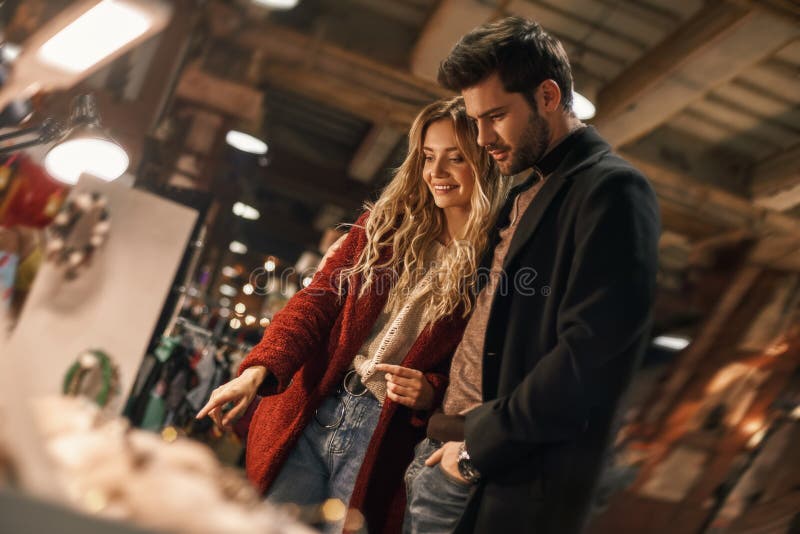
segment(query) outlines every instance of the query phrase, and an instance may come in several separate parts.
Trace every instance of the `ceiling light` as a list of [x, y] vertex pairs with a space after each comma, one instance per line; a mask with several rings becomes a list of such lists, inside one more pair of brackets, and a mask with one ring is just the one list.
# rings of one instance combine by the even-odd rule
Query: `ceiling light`
[[224, 295], [228, 297], [235, 297], [238, 293], [238, 291], [233, 286], [226, 284], [222, 284], [219, 288], [219, 292]]
[[145, 33], [151, 25], [150, 19], [132, 4], [115, 0], [104, 0], [89, 10], [42, 45], [37, 54], [39, 59], [44, 63], [72, 73], [84, 71]]
[[253, 0], [254, 3], [271, 9], [280, 10], [286, 10], [291, 9], [297, 6], [300, 0]]
[[252, 295], [254, 292], [254, 287], [253, 285], [248, 283], [243, 286], [242, 290], [245, 295]]
[[7, 63], [14, 63], [20, 55], [21, 50], [21, 46], [11, 43], [7, 42], [0, 45], [0, 55], [2, 58], [2, 62]]
[[83, 172], [108, 181], [116, 179], [127, 170], [130, 161], [124, 149], [112, 139], [101, 127], [100, 117], [94, 97], [88, 93], [77, 97], [73, 100], [70, 121], [71, 129], [65, 138], [50, 149], [44, 159], [45, 168], [54, 178], [71, 185], [76, 183]]
[[240, 302], [235, 305], [234, 310], [237, 314], [242, 315], [246, 312], [246, 307], [244, 303]]
[[260, 326], [265, 328], [266, 327], [269, 325], [270, 321], [268, 318], [264, 317], [262, 318], [261, 318], [259, 322]]
[[226, 267], [223, 267], [221, 273], [222, 271], [223, 276], [230, 278], [234, 278], [239, 276], [239, 271], [235, 268], [231, 266], [225, 266]]
[[233, 329], [239, 329], [242, 325], [241, 321], [237, 318], [233, 318], [230, 322], [230, 327]]
[[238, 216], [248, 220], [257, 220], [261, 217], [259, 211], [255, 208], [241, 202], [236, 202], [233, 206], [233, 213]]
[[226, 297], [224, 297], [219, 299], [219, 305], [223, 307], [227, 307], [230, 306], [230, 299]]
[[248, 247], [244, 244], [238, 241], [232, 241], [229, 246], [229, 250], [234, 253], [239, 254], [246, 254], [248, 251]]
[[273, 259], [269, 259], [265, 262], [264, 267], [267, 272], [274, 272], [276, 268], [276, 263]]
[[119, 145], [108, 140], [87, 138], [70, 140], [60, 143], [51, 149], [46, 156], [44, 161], [47, 172], [60, 181], [70, 185], [75, 184], [83, 173], [87, 173], [108, 181], [114, 180], [123, 174], [128, 167], [129, 161], [127, 154]]
[[690, 344], [690, 340], [684, 337], [664, 335], [656, 337], [653, 341], [653, 345], [660, 348], [673, 351], [679, 351], [684, 349]]
[[586, 97], [576, 91], [573, 91], [573, 104], [572, 109], [576, 116], [580, 120], [588, 120], [595, 116], [596, 112], [596, 109], [593, 103]]
[[247, 315], [245, 319], [245, 324], [249, 326], [255, 324], [257, 318], [252, 315]]
[[313, 279], [311, 278], [313, 277], [308, 276], [303, 279], [303, 287], [308, 287], [311, 283]]
[[229, 317], [230, 315], [230, 309], [226, 308], [221, 308], [219, 311], [219, 313], [220, 317], [225, 318]]
[[265, 142], [251, 135], [235, 130], [231, 130], [226, 135], [226, 140], [227, 144], [241, 151], [258, 155], [262, 155], [267, 153], [268, 147]]

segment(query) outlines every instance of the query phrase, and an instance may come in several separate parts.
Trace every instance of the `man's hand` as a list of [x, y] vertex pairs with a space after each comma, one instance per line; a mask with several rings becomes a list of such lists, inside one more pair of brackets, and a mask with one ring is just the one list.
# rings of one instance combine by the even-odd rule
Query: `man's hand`
[[376, 371], [386, 373], [387, 387], [387, 397], [392, 401], [417, 410], [428, 410], [433, 407], [434, 389], [421, 371], [397, 365], [385, 364], [379, 364], [375, 366]]
[[439, 463], [446, 474], [459, 481], [465, 484], [470, 484], [467, 480], [462, 477], [458, 469], [458, 460], [459, 450], [462, 442], [447, 442], [440, 448], [433, 453], [426, 461], [426, 466], [432, 467]]

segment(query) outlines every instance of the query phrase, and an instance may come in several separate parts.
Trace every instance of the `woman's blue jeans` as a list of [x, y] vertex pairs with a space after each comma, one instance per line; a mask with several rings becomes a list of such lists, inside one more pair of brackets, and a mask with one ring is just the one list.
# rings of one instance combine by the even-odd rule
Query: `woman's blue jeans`
[[301, 506], [318, 505], [331, 498], [340, 499], [346, 506], [349, 501], [368, 446], [381, 413], [381, 406], [372, 395], [355, 396], [343, 390], [325, 399], [295, 445], [275, 481], [265, 495], [268, 500], [277, 503], [293, 503]]

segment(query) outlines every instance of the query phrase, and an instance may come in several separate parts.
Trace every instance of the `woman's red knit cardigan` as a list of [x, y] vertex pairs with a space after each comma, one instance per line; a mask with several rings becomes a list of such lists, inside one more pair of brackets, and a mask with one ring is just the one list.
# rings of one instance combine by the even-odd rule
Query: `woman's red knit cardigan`
[[[246, 452], [246, 470], [249, 478], [263, 493], [269, 488], [300, 435], [322, 401], [340, 385], [357, 352], [366, 340], [386, 302], [392, 277], [386, 272], [362, 298], [358, 297], [361, 281], [353, 281], [344, 297], [340, 298], [335, 288], [336, 273], [352, 265], [367, 243], [363, 226], [368, 216], [366, 212], [358, 220], [339, 250], [333, 255], [307, 288], [297, 293], [273, 319], [263, 338], [242, 363], [240, 372], [250, 366], [263, 365], [278, 380], [271, 392], [264, 386], [259, 393], [265, 396], [255, 410], [249, 428]], [[400, 532], [405, 505], [404, 472], [413, 457], [413, 446], [423, 438], [428, 413], [417, 412], [395, 403], [387, 398], [357, 478], [349, 506], [364, 514], [370, 533]], [[445, 391], [451, 358], [462, 336], [466, 321], [459, 314], [428, 326], [411, 347], [401, 365], [423, 371], [436, 392], [436, 407], [440, 404]], [[383, 251], [384, 260], [391, 251]]]

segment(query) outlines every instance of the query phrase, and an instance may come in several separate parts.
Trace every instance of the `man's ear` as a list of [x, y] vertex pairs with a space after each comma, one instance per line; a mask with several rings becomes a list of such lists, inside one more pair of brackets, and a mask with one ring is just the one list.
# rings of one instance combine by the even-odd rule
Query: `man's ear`
[[562, 97], [561, 91], [557, 83], [551, 79], [547, 79], [541, 83], [537, 91], [537, 103], [541, 112], [552, 113], [557, 111], [560, 109]]

